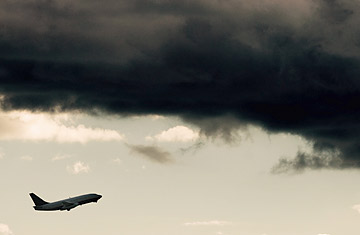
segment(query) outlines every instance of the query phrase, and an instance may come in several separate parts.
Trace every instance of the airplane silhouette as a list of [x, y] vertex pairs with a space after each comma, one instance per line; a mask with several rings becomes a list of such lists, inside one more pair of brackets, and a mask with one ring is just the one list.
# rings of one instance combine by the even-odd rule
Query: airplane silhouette
[[49, 203], [45, 201], [35, 194], [33, 193], [28, 194], [30, 195], [35, 205], [35, 206], [32, 207], [36, 210], [45, 211], [51, 211], [58, 210], [62, 211], [65, 210], [69, 211], [77, 206], [93, 202], [97, 202], [102, 196], [97, 194], [88, 194], [77, 196], [75, 197]]

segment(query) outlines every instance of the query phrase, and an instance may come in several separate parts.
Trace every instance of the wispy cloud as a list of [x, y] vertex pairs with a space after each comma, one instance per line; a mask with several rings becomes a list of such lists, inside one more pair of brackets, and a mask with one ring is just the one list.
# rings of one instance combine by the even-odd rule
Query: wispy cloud
[[85, 144], [90, 141], [119, 141], [124, 139], [124, 136], [113, 130], [97, 128], [90, 128], [80, 124], [76, 125], [72, 122], [72, 117], [68, 114], [33, 113], [28, 111], [18, 111], [6, 112], [0, 111], [0, 140], [14, 140], [37, 141], [53, 141], [63, 143], [69, 143], [76, 142]]
[[64, 154], [58, 154], [51, 159], [53, 161], [58, 161], [70, 158], [72, 157], [72, 155]]
[[113, 162], [120, 165], [124, 162], [119, 158], [116, 158], [112, 160], [114, 161]]
[[353, 209], [360, 213], [360, 204], [355, 204], [357, 205], [353, 205], [352, 209]]
[[185, 142], [194, 141], [198, 139], [199, 137], [199, 133], [185, 126], [176, 126], [160, 133], [154, 136], [149, 136], [145, 138], [148, 140], [154, 140], [162, 142]]
[[167, 118], [165, 116], [153, 114], [148, 114], [150, 115], [133, 115], [132, 118], [134, 119], [149, 118], [154, 121], [163, 119]]
[[157, 146], [134, 145], [133, 145], [127, 145], [131, 150], [134, 153], [136, 153], [143, 156], [152, 161], [159, 163], [170, 163], [174, 161], [171, 157], [171, 154]]
[[232, 225], [232, 222], [227, 221], [223, 221], [214, 220], [210, 221], [204, 221], [190, 222], [184, 223], [184, 226], [225, 226]]
[[28, 155], [25, 155], [19, 158], [24, 161], [32, 161], [33, 159], [34, 158]]
[[67, 166], [67, 171], [72, 174], [76, 174], [87, 173], [90, 171], [90, 166], [80, 161], [77, 161], [79, 162], [75, 162], [72, 166]]
[[0, 235], [12, 235], [13, 233], [10, 229], [8, 225], [6, 224], [4, 224], [0, 223]]
[[181, 153], [184, 154], [188, 153], [189, 152], [195, 153], [202, 148], [205, 144], [205, 143], [201, 141], [198, 141], [193, 144], [187, 147], [181, 148], [180, 149]]

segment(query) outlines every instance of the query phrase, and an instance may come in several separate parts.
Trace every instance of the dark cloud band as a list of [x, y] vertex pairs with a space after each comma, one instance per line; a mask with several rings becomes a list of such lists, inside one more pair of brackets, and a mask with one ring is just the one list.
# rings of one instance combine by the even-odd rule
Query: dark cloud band
[[[285, 132], [302, 135], [314, 144], [314, 155], [300, 155], [292, 162], [282, 162], [282, 167], [297, 168], [300, 159], [302, 167], [317, 168], [336, 168], [359, 167], [360, 153], [359, 137], [360, 99], [360, 75], [359, 46], [360, 32], [358, 28], [360, 7], [350, 1], [323, 0], [315, 1], [299, 1], [297, 8], [279, 0], [259, 8], [257, 0], [252, 3], [233, 1], [222, 4], [218, 1], [134, 1], [112, 2], [102, 5], [92, 2], [75, 1], [67, 3], [58, 1], [34, 1], [27, 2], [23, 1], [5, 1], [0, 4], [2, 10], [0, 28], [0, 91], [4, 95], [2, 105], [6, 109], [57, 110], [81, 110], [91, 112], [102, 111], [121, 114], [144, 114], [149, 113], [174, 114], [199, 125], [204, 134], [222, 136], [228, 140], [232, 138], [233, 130], [248, 124], [259, 125], [272, 132]], [[330, 151], [336, 154], [336, 164], [323, 154]], [[210, 119], [217, 120], [215, 125], [205, 122]], [[223, 126], [218, 118], [225, 116]]]

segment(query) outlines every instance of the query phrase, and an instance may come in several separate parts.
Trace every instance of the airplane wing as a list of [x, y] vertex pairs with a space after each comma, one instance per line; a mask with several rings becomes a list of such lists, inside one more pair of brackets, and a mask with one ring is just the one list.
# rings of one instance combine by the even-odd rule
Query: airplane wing
[[76, 204], [68, 201], [62, 201], [62, 202], [65, 207], [69, 207], [74, 205]]
[[75, 203], [67, 201], [62, 201], [61, 204], [62, 202], [63, 206], [60, 210], [67, 210], [69, 211], [74, 208], [78, 206], [80, 204], [76, 203]]

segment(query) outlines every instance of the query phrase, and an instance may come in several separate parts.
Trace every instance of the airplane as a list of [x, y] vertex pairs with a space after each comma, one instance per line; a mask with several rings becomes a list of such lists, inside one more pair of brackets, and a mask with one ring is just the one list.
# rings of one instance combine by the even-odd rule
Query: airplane
[[97, 194], [87, 194], [78, 196], [71, 198], [53, 202], [47, 202], [42, 199], [34, 193], [29, 194], [33, 201], [35, 205], [35, 206], [32, 207], [36, 210], [43, 211], [51, 211], [58, 210], [62, 211], [65, 210], [69, 211], [77, 206], [93, 202], [97, 202], [102, 196]]

